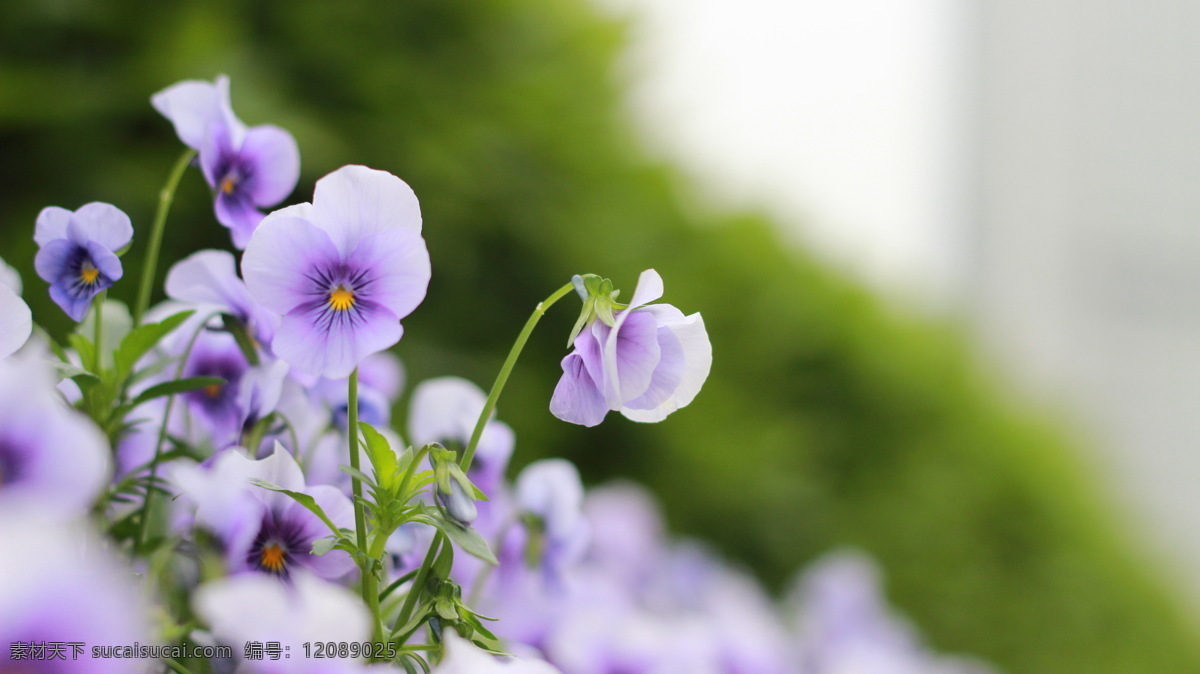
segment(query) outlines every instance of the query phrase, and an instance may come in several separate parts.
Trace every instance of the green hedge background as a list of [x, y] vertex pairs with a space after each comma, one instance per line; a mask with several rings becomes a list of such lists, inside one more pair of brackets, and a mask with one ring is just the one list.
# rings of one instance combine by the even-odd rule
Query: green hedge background
[[[620, 115], [614, 60], [623, 43], [624, 27], [602, 18], [583, 0], [346, 0], [122, 2], [51, 0], [0, 3], [0, 256], [21, 270], [36, 319], [58, 336], [70, 327], [32, 270], [34, 218], [42, 206], [108, 201], [129, 212], [139, 233], [149, 226], [158, 189], [182, 147], [147, 102], [152, 93], [180, 79], [231, 75], [235, 110], [248, 124], [276, 123], [294, 132], [302, 151], [304, 173], [292, 201], [309, 200], [314, 180], [345, 163], [363, 163], [406, 178], [421, 198], [434, 275], [427, 301], [408, 321], [399, 350], [412, 380], [457, 373], [486, 386], [535, 303], [575, 273], [600, 272], [631, 291], [639, 270], [654, 266], [666, 278], [667, 301], [704, 315], [715, 348], [714, 372], [695, 403], [660, 425], [638, 426], [615, 416], [591, 431], [557, 422], [546, 411], [575, 308], [556, 308], [544, 320], [501, 403], [500, 413], [518, 432], [517, 464], [553, 454], [576, 460], [590, 482], [621, 474], [646, 483], [659, 494], [674, 530], [704, 537], [778, 589], [803, 563], [837, 545], [854, 544], [878, 557], [886, 569], [890, 597], [940, 649], [976, 653], [1017, 674], [1200, 672], [1200, 635], [1172, 588], [1141, 559], [1054, 425], [1007, 406], [978, 372], [957, 329], [893, 314], [861, 287], [786, 245], [763, 217], [705, 214], [689, 203], [679, 171], [649, 159]], [[194, 171], [183, 180], [163, 252], [166, 265], [200, 247], [229, 247], [226, 231], [214, 222], [204, 181]], [[132, 302], [144, 241], [137, 238], [125, 261], [128, 276], [110, 295]]]

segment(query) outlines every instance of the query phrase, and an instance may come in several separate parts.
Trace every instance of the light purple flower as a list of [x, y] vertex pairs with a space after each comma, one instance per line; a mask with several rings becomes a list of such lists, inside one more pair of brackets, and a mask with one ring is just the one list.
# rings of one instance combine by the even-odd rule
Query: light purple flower
[[197, 614], [206, 621], [220, 642], [231, 646], [239, 654], [247, 642], [279, 642], [291, 656], [277, 660], [265, 659], [245, 662], [245, 672], [289, 674], [303, 672], [335, 673], [369, 671], [354, 660], [344, 658], [318, 659], [305, 656], [305, 645], [317, 642], [360, 643], [368, 639], [371, 632], [369, 615], [361, 600], [345, 588], [325, 582], [305, 572], [297, 572], [286, 585], [259, 575], [236, 576], [209, 582], [197, 589], [192, 602]]
[[[408, 424], [410, 439], [416, 447], [436, 441], [450, 448], [465, 448], [486, 402], [486, 394], [470, 381], [456, 377], [441, 377], [423, 381], [413, 391]], [[498, 492], [515, 444], [515, 436], [510, 426], [494, 419], [486, 422], [468, 476], [485, 494], [492, 495]]]
[[0, 359], [6, 358], [14, 353], [24, 345], [32, 333], [32, 316], [29, 308], [22, 298], [7, 285], [0, 284]]
[[274, 453], [261, 460], [250, 460], [237, 449], [229, 449], [213, 458], [210, 466], [175, 466], [168, 476], [194, 508], [194, 525], [213, 533], [223, 546], [226, 559], [232, 572], [256, 571], [287, 578], [302, 567], [326, 579], [340, 578], [355, 568], [354, 562], [346, 552], [337, 549], [320, 556], [311, 554], [314, 541], [330, 535], [329, 529], [317, 516], [286, 495], [252, 485], [250, 479], [261, 479], [289, 490], [310, 494], [334, 523], [349, 528], [353, 527], [353, 510], [350, 502], [342, 492], [331, 486], [306, 486], [304, 477], [294, 458], [277, 442]]
[[237, 264], [233, 255], [226, 251], [204, 249], [176, 263], [167, 274], [165, 288], [167, 296], [177, 301], [199, 306], [197, 314], [207, 314], [214, 310], [223, 311], [238, 321], [259, 347], [269, 348], [279, 318], [256, 303], [237, 274]]
[[200, 165], [207, 182], [215, 191], [214, 209], [219, 223], [231, 229], [234, 246], [242, 249], [263, 217], [260, 209], [276, 205], [291, 193], [298, 181], [300, 161], [297, 145], [291, 134], [275, 125], [263, 125], [247, 128], [233, 113], [230, 102], [228, 78], [220, 75], [214, 83], [190, 80], [178, 83], [151, 97], [152, 105], [172, 123], [181, 141], [199, 152]]
[[276, 355], [294, 367], [313, 375], [338, 378], [347, 377], [365, 357], [394, 345], [403, 333], [400, 321], [423, 301], [430, 276], [429, 256], [420, 233], [421, 221], [417, 199], [407, 184], [391, 174], [359, 166], [346, 166], [317, 181], [313, 204], [299, 204], [271, 213], [254, 233], [242, 260], [242, 272], [252, 296], [268, 309], [283, 316], [273, 344]]
[[75, 212], [57, 207], [44, 208], [38, 215], [34, 238], [40, 248], [35, 258], [35, 268], [39, 276], [50, 284], [50, 296], [74, 321], [82, 321], [94, 296], [122, 277], [124, 271], [116, 253], [126, 247], [131, 240], [133, 232], [129, 217], [112, 205], [95, 202], [85, 205]]
[[[36, 510], [0, 508], [0, 538], [22, 552], [6, 555], [0, 575], [0, 672], [48, 672], [83, 671], [100, 674], [159, 671], [158, 661], [93, 658], [92, 647], [115, 646], [152, 643], [146, 603], [135, 588], [133, 575], [119, 564], [95, 535], [79, 523], [50, 520]], [[34, 660], [30, 654], [31, 644], [64, 643], [63, 660]], [[76, 654], [70, 643], [83, 643], [83, 648]]]
[[493, 656], [475, 646], [455, 633], [447, 631], [445, 638], [445, 655], [441, 663], [433, 670], [434, 674], [559, 674], [559, 670], [544, 661], [530, 658], [504, 657]]
[[526, 561], [542, 568], [550, 584], [560, 584], [564, 568], [579, 561], [585, 552], [589, 539], [589, 525], [583, 514], [582, 508], [584, 497], [583, 488], [578, 471], [572, 463], [563, 459], [545, 459], [529, 464], [517, 477], [515, 498], [518, 510], [523, 516], [523, 528], [512, 530], [505, 543], [505, 550], [510, 556], [515, 549]]
[[698, 313], [687, 316], [669, 304], [646, 305], [663, 295], [662, 278], [652, 269], [643, 271], [628, 307], [615, 315], [612, 327], [596, 318], [579, 333], [574, 342], [574, 350], [564, 358], [561, 364], [564, 373], [555, 390], [550, 406], [553, 414], [562, 420], [587, 426], [598, 425], [610, 410], [617, 411], [633, 421], [656, 422], [691, 402], [707, 378], [711, 365], [711, 345], [702, 319]]
[[85, 513], [107, 482], [109, 473], [109, 447], [102, 433], [87, 418], [66, 406], [55, 389], [52, 374], [44, 363], [32, 357], [18, 357], [0, 360], [0, 505], [21, 504], [29, 508], [52, 512]]

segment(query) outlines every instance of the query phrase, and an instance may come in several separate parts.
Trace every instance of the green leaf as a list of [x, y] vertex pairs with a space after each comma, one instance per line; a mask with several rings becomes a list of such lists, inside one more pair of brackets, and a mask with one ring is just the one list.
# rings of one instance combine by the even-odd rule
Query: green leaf
[[321, 556], [333, 550], [339, 541], [335, 538], [331, 537], [324, 537], [313, 542], [311, 553], [312, 555]]
[[57, 378], [60, 382], [65, 379], [72, 379], [82, 387], [95, 385], [101, 381], [98, 376], [82, 368], [76, 366], [68, 362], [56, 361], [51, 361], [52, 366], [56, 372]]
[[124, 381], [129, 375], [138, 361], [167, 335], [194, 314], [194, 310], [187, 310], [173, 315], [157, 323], [145, 324], [129, 332], [122, 341], [114, 356], [114, 365], [118, 381]]
[[210, 386], [219, 386], [225, 384], [226, 380], [215, 377], [192, 377], [166, 382], [153, 386], [139, 394], [132, 402], [134, 407], [156, 398], [201, 389]]
[[465, 552], [493, 565], [498, 565], [498, 561], [483, 538], [478, 532], [471, 528], [464, 527], [454, 522], [447, 520], [440, 510], [426, 504], [421, 504], [420, 509], [421, 514], [414, 517], [414, 521], [419, 521], [435, 527], [448, 536], [450, 540]]
[[318, 516], [331, 530], [337, 536], [341, 537], [341, 531], [339, 527], [332, 522], [312, 496], [306, 494], [285, 489], [279, 486], [267, 481], [259, 479], [251, 479], [251, 483], [266, 489], [284, 494], [288, 496]]
[[373, 480], [363, 472], [348, 465], [339, 465], [338, 468], [342, 471], [357, 479], [372, 488], [377, 486]]
[[396, 454], [385, 437], [368, 424], [360, 421], [359, 426], [366, 441], [368, 455], [374, 469], [378, 483], [383, 489], [390, 491], [395, 485], [399, 468]]
[[95, 363], [95, 350], [92, 341], [83, 335], [78, 333], [72, 333], [67, 336], [68, 343], [74, 348], [83, 363]]

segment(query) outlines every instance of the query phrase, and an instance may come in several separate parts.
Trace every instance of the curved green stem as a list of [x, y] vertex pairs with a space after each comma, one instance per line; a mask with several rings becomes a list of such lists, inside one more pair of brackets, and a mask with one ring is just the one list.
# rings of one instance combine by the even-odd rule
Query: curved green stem
[[495, 381], [469, 441], [460, 463], [462, 469], [465, 473], [470, 468], [476, 448], [485, 426], [493, 411], [510, 374], [531, 333], [545, 311], [556, 302], [574, 289], [573, 283], [567, 283], [536, 306], [514, 344]]
[[174, 198], [175, 192], [183, 174], [192, 159], [196, 155], [196, 151], [189, 148], [180, 156], [168, 177], [167, 181], [159, 195], [159, 200], [143, 267], [138, 296], [133, 315], [134, 327], [138, 326], [144, 313], [148, 307], [156, 273], [157, 263], [167, 216]]
[[[369, 555], [371, 559], [360, 557], [361, 586], [362, 596], [369, 609], [372, 620], [372, 629], [376, 643], [382, 640], [382, 630], [380, 622], [378, 583], [371, 564], [375, 557], [367, 549], [367, 536], [362, 498], [362, 485], [358, 478], [352, 476], [353, 505], [355, 521], [357, 547], [362, 555]], [[358, 369], [356, 368], [349, 377], [348, 390], [348, 425], [350, 466], [357, 473], [360, 469], [358, 442]]]

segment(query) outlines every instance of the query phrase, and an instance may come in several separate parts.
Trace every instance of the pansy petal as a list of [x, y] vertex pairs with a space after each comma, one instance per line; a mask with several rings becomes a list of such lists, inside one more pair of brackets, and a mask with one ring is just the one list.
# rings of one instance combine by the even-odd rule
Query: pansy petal
[[630, 311], [661, 298], [664, 293], [664, 285], [661, 276], [653, 269], [646, 269], [640, 275], [633, 294], [628, 303]]
[[10, 288], [14, 292], [20, 295], [22, 291], [22, 281], [20, 275], [15, 268], [8, 265], [0, 257], [0, 285], [4, 285]]
[[301, 304], [313, 298], [309, 295], [314, 285], [309, 275], [314, 269], [338, 264], [339, 257], [333, 243], [325, 233], [307, 221], [280, 211], [266, 217], [254, 231], [242, 259], [242, 274], [249, 292], [266, 308], [279, 314], [287, 314]]
[[653, 409], [647, 410], [621, 409], [622, 414], [633, 421], [646, 422], [658, 422], [672, 412], [689, 404], [696, 396], [709, 375], [712, 363], [712, 348], [703, 320], [699, 313], [684, 317], [678, 310], [668, 305], [654, 305], [643, 310], [661, 313], [658, 318], [662, 327], [670, 330], [679, 343], [685, 363], [681, 378], [672, 395]]
[[119, 259], [112, 250], [95, 241], [89, 241], [86, 245], [87, 252], [92, 262], [100, 272], [103, 278], [107, 278], [110, 283], [121, 279], [123, 275], [123, 267]]
[[0, 284], [0, 359], [5, 358], [14, 353], [27, 341], [32, 331], [32, 323], [31, 312], [27, 304], [11, 289], [6, 285]]
[[263, 213], [258, 210], [247, 195], [239, 193], [227, 194], [219, 191], [215, 203], [215, 212], [218, 222], [231, 230], [232, 241], [235, 247], [240, 250], [244, 249], [258, 226], [264, 218]]
[[382, 307], [364, 307], [354, 319], [340, 319], [330, 320], [325, 316], [329, 310], [324, 301], [295, 308], [284, 316], [272, 346], [276, 355], [295, 368], [313, 375], [335, 378], [347, 377], [365, 356], [391, 347], [401, 338], [403, 331], [398, 318]]
[[186, 145], [198, 150], [207, 131], [207, 125], [216, 113], [218, 104], [218, 94], [216, 86], [211, 82], [192, 80], [177, 83], [153, 95], [150, 100], [154, 108], [172, 123], [179, 138]]
[[34, 267], [39, 277], [48, 283], [53, 284], [63, 273], [72, 255], [76, 248], [75, 244], [65, 238], [57, 238], [43, 244], [35, 256]]
[[556, 417], [565, 421], [589, 427], [598, 425], [609, 411], [601, 391], [588, 373], [581, 356], [573, 352], [565, 357], [562, 362], [563, 374], [556, 387], [550, 405], [550, 410]]
[[[354, 528], [353, 506], [345, 494], [335, 487], [324, 485], [312, 486], [306, 490], [331, 520], [340, 527]], [[356, 565], [352, 557], [344, 550], [332, 550], [323, 555], [310, 555], [303, 563], [318, 575], [330, 580], [342, 577], [354, 570]], [[318, 528], [317, 537], [322, 538], [330, 534], [328, 527], [318, 520], [315, 524]], [[301, 551], [297, 554], [311, 553], [309, 551]], [[295, 507], [303, 509], [298, 502]]]
[[242, 144], [239, 155], [250, 175], [247, 179], [246, 190], [253, 203], [261, 207], [273, 206], [289, 196], [297, 184], [300, 170], [300, 156], [296, 141], [290, 133], [274, 125], [263, 125], [249, 129]]
[[36, 221], [34, 239], [39, 246], [44, 246], [52, 240], [66, 238], [68, 225], [74, 213], [66, 209], [52, 206], [43, 209], [39, 214]]
[[653, 373], [659, 362], [661, 354], [657, 336], [657, 322], [651, 313], [628, 310], [621, 313], [616, 324], [604, 340], [604, 391], [606, 399], [611, 409], [620, 409], [626, 401], [632, 400], [645, 393], [650, 386]]
[[661, 356], [658, 364], [653, 373], [650, 385], [646, 392], [637, 398], [626, 402], [622, 409], [647, 410], [655, 409], [672, 396], [681, 382], [686, 369], [686, 358], [680, 341], [668, 327], [659, 327], [657, 333]]
[[350, 164], [335, 171], [317, 181], [314, 192], [314, 224], [327, 231], [341, 253], [346, 254], [355, 247], [361, 239], [371, 234], [393, 228], [409, 229], [420, 232], [422, 223], [418, 201], [411, 188], [401, 179], [387, 172]]
[[369, 285], [362, 290], [364, 296], [386, 308], [398, 317], [403, 318], [413, 311], [424, 299], [431, 274], [430, 261], [424, 240], [416, 230], [392, 229], [367, 236], [355, 248], [349, 257], [358, 268], [371, 270], [368, 280]]
[[247, 291], [237, 275], [236, 260], [230, 252], [221, 250], [201, 250], [176, 263], [168, 272], [165, 283], [166, 294], [173, 299], [190, 303], [223, 305], [240, 309], [250, 303]]
[[92, 202], [80, 207], [75, 213], [73, 219], [79, 223], [81, 229], [88, 239], [98, 242], [114, 253], [130, 244], [133, 234], [133, 230], [129, 217], [121, 210], [110, 204], [99, 202]]

